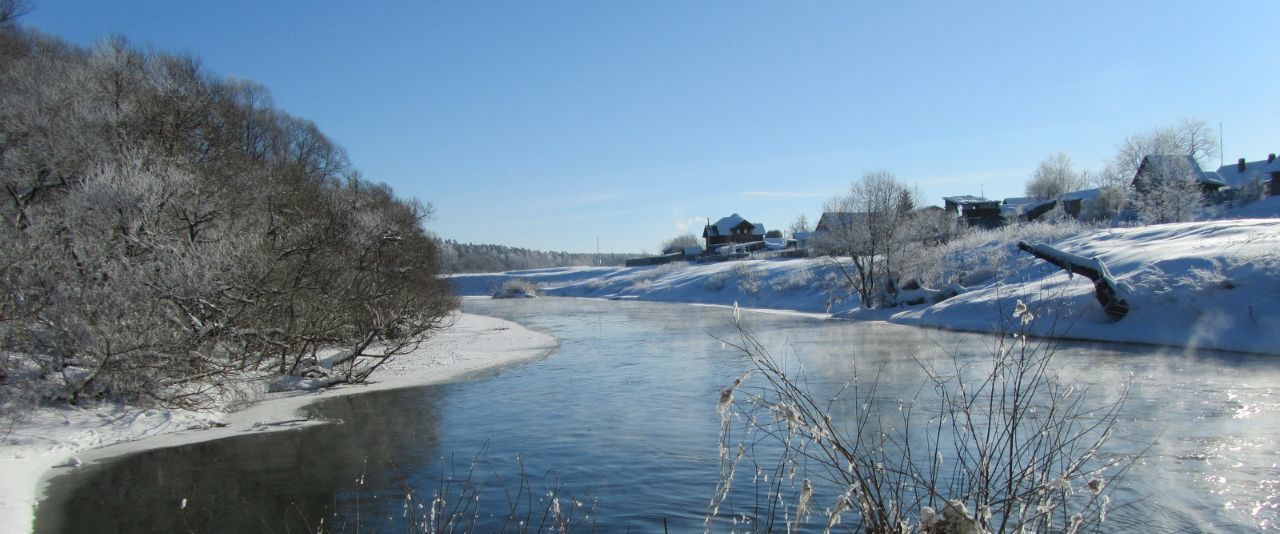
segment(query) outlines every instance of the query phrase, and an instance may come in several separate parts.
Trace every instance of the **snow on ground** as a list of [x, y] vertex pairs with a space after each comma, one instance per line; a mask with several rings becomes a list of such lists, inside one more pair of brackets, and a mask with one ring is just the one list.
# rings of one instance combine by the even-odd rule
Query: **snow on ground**
[[841, 267], [830, 259], [752, 260], [637, 267], [543, 269], [503, 273], [454, 275], [451, 280], [459, 294], [485, 296], [509, 279], [523, 279], [541, 285], [545, 295], [730, 305], [736, 302], [743, 307], [830, 313], [837, 317], [887, 320], [898, 323], [970, 331], [1013, 328], [1011, 313], [1017, 300], [1023, 300], [1040, 319], [1029, 325], [1031, 333], [1059, 337], [1280, 354], [1280, 219], [1238, 219], [1139, 227], [1090, 230], [1049, 243], [1068, 252], [1101, 259], [1126, 292], [1131, 312], [1117, 323], [1108, 319], [1095, 299], [1090, 279], [1073, 275], [1017, 250], [1008, 233], [972, 240], [972, 248], [956, 252], [963, 258], [1000, 258], [1001, 264], [994, 270], [981, 261], [971, 262], [970, 272], [952, 272], [956, 280], [969, 285], [963, 294], [933, 305], [883, 310], [859, 310], [856, 296], [849, 296]]
[[0, 533], [30, 532], [38, 491], [46, 479], [84, 462], [143, 450], [216, 439], [244, 433], [296, 428], [305, 422], [274, 424], [299, 418], [298, 409], [321, 398], [443, 382], [478, 371], [541, 358], [555, 348], [555, 339], [508, 321], [485, 316], [458, 314], [455, 322], [412, 353], [393, 359], [373, 373], [371, 384], [336, 387], [328, 390], [263, 393], [248, 408], [228, 413], [220, 411], [196, 412], [182, 410], [140, 409], [110, 405], [87, 408], [65, 407], [40, 409], [9, 427], [0, 429]]
[[1280, 354], [1280, 219], [1246, 219], [1097, 230], [1053, 244], [1067, 252], [1100, 259], [1121, 285], [1131, 309], [1121, 321], [1108, 320], [1097, 301], [1089, 278], [1074, 276], [1025, 254], [1014, 258], [1008, 274], [994, 283], [931, 306], [899, 312], [891, 317], [894, 322], [964, 330], [989, 331], [993, 324], [1006, 323], [1016, 300], [1023, 300], [1041, 319], [1030, 325], [1031, 333], [1061, 337]]
[[825, 259], [780, 259], [776, 260], [750, 260], [692, 264], [680, 263], [640, 267], [580, 267], [543, 269], [497, 273], [453, 275], [450, 279], [456, 292], [468, 296], [489, 296], [505, 282], [514, 279], [525, 280], [542, 286], [544, 295], [558, 296], [725, 305], [730, 306], [736, 302], [742, 307], [825, 313], [850, 309], [857, 305], [857, 297], [849, 297], [845, 278], [836, 262]]

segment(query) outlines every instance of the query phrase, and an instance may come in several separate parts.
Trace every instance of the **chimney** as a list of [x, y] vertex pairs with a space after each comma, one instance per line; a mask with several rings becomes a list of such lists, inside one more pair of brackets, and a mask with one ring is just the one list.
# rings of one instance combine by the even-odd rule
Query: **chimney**
[[1267, 160], [1268, 164], [1270, 164], [1275, 161], [1276, 156], [1274, 153], [1270, 153]]
[[1245, 158], [1239, 158], [1238, 161], [1237, 168], [1239, 173], [1244, 173], [1246, 169], [1246, 163]]

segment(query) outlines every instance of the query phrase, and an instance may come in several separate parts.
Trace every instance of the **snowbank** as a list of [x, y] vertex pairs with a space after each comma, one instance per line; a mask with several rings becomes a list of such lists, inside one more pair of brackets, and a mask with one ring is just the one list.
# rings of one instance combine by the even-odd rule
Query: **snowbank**
[[1094, 298], [1092, 282], [1025, 255], [1013, 258], [1007, 274], [991, 285], [973, 290], [933, 306], [894, 313], [893, 322], [964, 330], [987, 331], [1007, 318], [1016, 300], [1024, 300], [1039, 317], [1056, 317], [1058, 321], [1037, 321], [1031, 325], [1033, 333], [1068, 338], [1141, 343], [1274, 354], [1280, 354], [1280, 219], [1249, 219], [1160, 225], [1091, 231], [1053, 245], [1078, 256], [1101, 259], [1123, 289], [1131, 310], [1120, 322], [1108, 319]]
[[1041, 320], [1030, 325], [1034, 333], [1056, 337], [1280, 354], [1280, 218], [1227, 220], [1082, 231], [1072, 236], [1052, 238], [1050, 244], [1068, 253], [1102, 260], [1125, 293], [1130, 313], [1119, 322], [1108, 319], [1094, 297], [1090, 279], [1073, 275], [1017, 250], [1015, 232], [981, 234], [951, 254], [946, 288], [958, 288], [962, 294], [936, 304], [886, 310], [859, 310], [856, 296], [849, 295], [842, 269], [849, 266], [826, 259], [747, 260], [716, 263], [631, 267], [546, 269], [503, 273], [456, 275], [450, 278], [456, 290], [464, 295], [485, 296], [506, 281], [517, 278], [541, 286], [544, 295], [712, 304], [825, 313], [842, 318], [886, 320], [903, 324], [986, 332], [1008, 325], [1015, 302], [1022, 299]]
[[230, 413], [150, 409], [144, 410], [115, 406], [88, 408], [69, 407], [40, 409], [11, 428], [0, 429], [0, 533], [24, 533], [31, 529], [38, 488], [47, 477], [89, 461], [142, 450], [217, 439], [242, 433], [286, 429], [316, 422], [298, 421], [298, 409], [321, 398], [444, 382], [475, 371], [518, 363], [543, 357], [556, 347], [554, 338], [501, 319], [459, 313], [455, 322], [411, 354], [401, 356], [378, 368], [368, 385], [345, 386], [326, 390], [262, 393], [248, 408]]

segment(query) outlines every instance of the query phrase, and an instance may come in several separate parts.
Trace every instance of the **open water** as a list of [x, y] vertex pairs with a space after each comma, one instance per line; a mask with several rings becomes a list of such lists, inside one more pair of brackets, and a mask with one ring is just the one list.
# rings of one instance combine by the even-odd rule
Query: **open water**
[[[554, 497], [579, 526], [614, 532], [700, 531], [720, 474], [718, 393], [752, 365], [749, 359], [717, 338], [738, 340], [730, 310], [689, 305], [561, 299], [468, 300], [465, 311], [505, 318], [558, 337], [561, 347], [546, 359], [442, 385], [340, 397], [312, 405], [309, 410], [342, 423], [239, 437], [135, 454], [87, 466], [56, 479], [37, 513], [40, 532], [398, 532], [414, 521], [430, 520], [434, 496], [445, 495], [437, 510], [462, 511], [480, 531], [549, 528], [542, 515]], [[1101, 402], [1133, 382], [1112, 446], [1118, 456], [1142, 454], [1121, 480], [1105, 531], [1252, 531], [1276, 528], [1280, 501], [1280, 360], [1270, 357], [1097, 344], [1062, 344], [1054, 363], [1062, 377], [1077, 380]], [[936, 331], [880, 323], [829, 321], [806, 317], [743, 312], [741, 324], [774, 354], [803, 361], [804, 374], [817, 397], [831, 396], [855, 374], [878, 376], [877, 396], [890, 411], [898, 400], [920, 397], [923, 364], [989, 360], [994, 336]], [[712, 531], [733, 529], [732, 517], [750, 504], [739, 498], [721, 511]], [[815, 508], [829, 507], [834, 496], [820, 486]], [[503, 519], [514, 501], [524, 525]], [[742, 473], [734, 484], [750, 487], [752, 477]]]

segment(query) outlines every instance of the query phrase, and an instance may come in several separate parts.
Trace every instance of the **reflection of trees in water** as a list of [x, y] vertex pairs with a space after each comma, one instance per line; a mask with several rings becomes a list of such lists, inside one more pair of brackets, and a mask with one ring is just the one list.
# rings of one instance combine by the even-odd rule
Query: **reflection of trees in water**
[[[363, 484], [373, 494], [403, 495], [384, 451], [396, 450], [395, 464], [420, 465], [439, 455], [439, 409], [444, 393], [441, 388], [420, 388], [340, 397], [325, 401], [313, 409], [325, 417], [344, 421], [340, 424], [241, 436], [228, 439], [139, 453], [73, 472], [52, 484], [49, 497], [38, 510], [37, 530], [71, 532], [258, 532], [315, 531], [321, 519], [331, 526], [338, 496]], [[369, 416], [379, 411], [394, 411], [398, 417]], [[391, 443], [416, 443], [414, 447], [395, 446]]]

